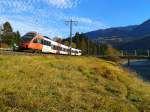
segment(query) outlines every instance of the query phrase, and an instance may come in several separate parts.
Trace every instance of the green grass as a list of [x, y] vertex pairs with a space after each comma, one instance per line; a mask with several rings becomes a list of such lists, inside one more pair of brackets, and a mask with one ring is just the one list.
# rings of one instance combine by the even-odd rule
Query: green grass
[[116, 64], [112, 62], [101, 60], [96, 58], [88, 57], [75, 57], [53, 56], [2, 56], [1, 54], [0, 59], [0, 112], [150, 112], [150, 85], [140, 79], [138, 79], [136, 74], [122, 68]]

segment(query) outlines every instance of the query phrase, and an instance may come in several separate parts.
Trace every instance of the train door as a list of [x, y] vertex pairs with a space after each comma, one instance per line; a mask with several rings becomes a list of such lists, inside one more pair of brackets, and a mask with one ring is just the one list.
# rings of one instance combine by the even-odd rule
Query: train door
[[51, 42], [44, 40], [43, 41], [43, 47], [42, 52], [46, 53], [50, 53], [51, 51]]

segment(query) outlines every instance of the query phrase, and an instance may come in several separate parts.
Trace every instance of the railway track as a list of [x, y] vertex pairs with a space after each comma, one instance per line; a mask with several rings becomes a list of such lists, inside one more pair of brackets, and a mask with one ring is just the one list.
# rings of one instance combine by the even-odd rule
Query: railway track
[[26, 51], [22, 52], [18, 52], [11, 50], [0, 50], [0, 55], [15, 55], [13, 56], [18, 55], [32, 56], [47, 56], [51, 54], [45, 54], [37, 53], [25, 52]]

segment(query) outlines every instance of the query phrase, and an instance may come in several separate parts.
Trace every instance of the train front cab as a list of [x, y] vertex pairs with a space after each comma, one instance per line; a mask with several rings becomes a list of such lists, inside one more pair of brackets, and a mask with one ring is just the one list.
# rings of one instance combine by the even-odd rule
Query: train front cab
[[28, 50], [31, 42], [33, 39], [34, 38], [38, 35], [34, 32], [30, 32], [26, 34], [21, 38], [21, 42], [20, 49], [23, 50]]

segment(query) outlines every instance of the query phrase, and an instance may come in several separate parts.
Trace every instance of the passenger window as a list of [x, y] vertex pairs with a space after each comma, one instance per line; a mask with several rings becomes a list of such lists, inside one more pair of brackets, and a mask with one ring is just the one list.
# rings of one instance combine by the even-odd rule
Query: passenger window
[[54, 45], [51, 45], [51, 48], [55, 50], [54, 47]]
[[46, 45], [48, 46], [48, 41], [46, 41]]
[[42, 40], [40, 38], [39, 40], [38, 38], [37, 43], [42, 44]]
[[49, 46], [49, 41], [47, 41], [47, 46]]
[[48, 42], [48, 46], [51, 46], [51, 42]]
[[44, 40], [44, 45], [47, 45], [47, 41]]
[[49, 42], [48, 45], [51, 46], [51, 42]]
[[44, 40], [42, 38], [41, 43], [42, 44], [44, 44]]

